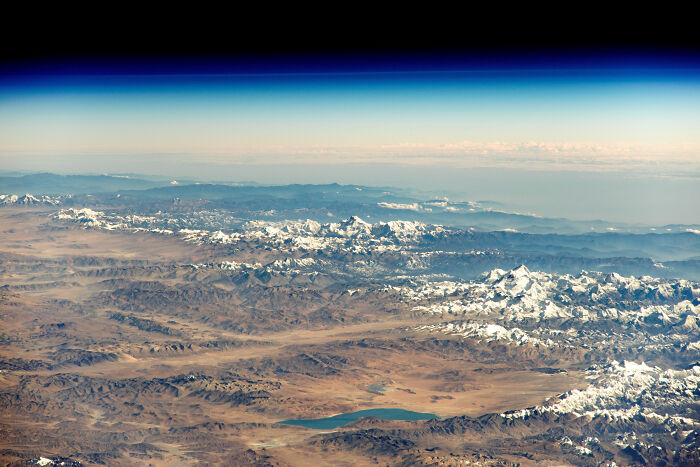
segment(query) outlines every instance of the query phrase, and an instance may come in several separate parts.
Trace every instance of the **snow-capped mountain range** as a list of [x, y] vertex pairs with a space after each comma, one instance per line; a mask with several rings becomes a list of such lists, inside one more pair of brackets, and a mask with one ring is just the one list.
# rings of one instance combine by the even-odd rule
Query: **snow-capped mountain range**
[[583, 390], [573, 390], [552, 399], [544, 405], [505, 413], [500, 416], [511, 420], [524, 419], [546, 413], [552, 413], [562, 415], [571, 414], [577, 417], [602, 418], [606, 420], [629, 421], [638, 418], [648, 423], [665, 426], [670, 430], [679, 429], [692, 430], [700, 426], [700, 421], [683, 415], [683, 408], [690, 406], [700, 400], [700, 366], [697, 365], [685, 370], [663, 369], [645, 364], [628, 361], [622, 363], [615, 361], [600, 367], [593, 367], [586, 372], [588, 378], [594, 381]]
[[58, 196], [41, 195], [37, 197], [28, 193], [21, 196], [13, 194], [0, 194], [0, 205], [45, 205], [56, 206], [61, 205], [62, 197]]
[[483, 342], [495, 342], [518, 346], [532, 346], [536, 348], [565, 348], [576, 351], [608, 353], [614, 348], [616, 352], [638, 355], [670, 352], [687, 361], [700, 361], [700, 284], [690, 281], [653, 278], [648, 276], [632, 277], [584, 271], [577, 275], [561, 275], [530, 271], [524, 265], [510, 271], [494, 270], [484, 274], [480, 280], [466, 283], [446, 282], [426, 282], [416, 287], [402, 286], [387, 286], [385, 290], [399, 293], [407, 303], [414, 303], [412, 308], [415, 313], [445, 317], [451, 321], [415, 327], [416, 332], [446, 335]]
[[326, 249], [353, 252], [372, 250], [382, 251], [391, 250], [399, 251], [400, 246], [418, 243], [424, 237], [447, 231], [443, 226], [407, 221], [393, 221], [370, 224], [355, 216], [342, 221], [322, 224], [313, 220], [276, 222], [272, 221], [250, 221], [242, 225], [240, 231], [228, 233], [197, 229], [179, 228], [166, 228], [161, 219], [153, 216], [135, 216], [107, 215], [103, 212], [86, 208], [78, 209], [63, 209], [56, 215], [56, 219], [76, 222], [86, 227], [110, 230], [143, 231], [179, 236], [185, 241], [197, 244], [232, 245], [242, 242], [264, 242], [283, 251], [308, 251]]
[[570, 320], [580, 322], [611, 320], [625, 325], [648, 324], [680, 326], [689, 330], [696, 330], [697, 307], [700, 302], [700, 284], [690, 281], [661, 279], [648, 276], [636, 277], [625, 277], [615, 273], [607, 274], [583, 271], [577, 275], [561, 275], [530, 271], [523, 265], [510, 271], [496, 269], [484, 274], [482, 280], [468, 283], [428, 283], [418, 288], [401, 288], [402, 293], [411, 300], [419, 301], [429, 297], [442, 297], [447, 299], [426, 305], [417, 305], [414, 310], [434, 314], [465, 316], [495, 316], [507, 322], [558, 320]]

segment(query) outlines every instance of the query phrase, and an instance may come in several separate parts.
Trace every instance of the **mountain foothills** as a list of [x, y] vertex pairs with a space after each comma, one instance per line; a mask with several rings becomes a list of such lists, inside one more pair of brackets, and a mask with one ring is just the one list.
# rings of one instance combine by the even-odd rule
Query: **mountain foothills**
[[[10, 465], [536, 465], [700, 465], [700, 225], [651, 226], [552, 219], [511, 211], [494, 201], [448, 200], [406, 190], [339, 185], [202, 184], [125, 176], [64, 176], [42, 174], [0, 178], [0, 403], [0, 463]], [[372, 409], [401, 409], [437, 416], [430, 420], [388, 420], [368, 415], [333, 429], [319, 430], [279, 421], [317, 419]]]

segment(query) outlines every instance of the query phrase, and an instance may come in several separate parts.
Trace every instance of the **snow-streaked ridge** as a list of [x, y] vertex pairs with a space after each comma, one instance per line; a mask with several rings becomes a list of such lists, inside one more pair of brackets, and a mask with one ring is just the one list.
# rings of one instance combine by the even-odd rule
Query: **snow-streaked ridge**
[[582, 390], [573, 390], [561, 395], [545, 405], [527, 409], [503, 413], [502, 417], [509, 419], [520, 419], [548, 412], [559, 414], [572, 414], [576, 416], [605, 417], [611, 419], [630, 420], [640, 415], [646, 422], [657, 423], [672, 423], [683, 425], [696, 426], [698, 423], [686, 417], [679, 416], [659, 415], [654, 411], [660, 409], [667, 411], [697, 402], [700, 398], [698, 386], [700, 382], [700, 366], [694, 366], [687, 370], [675, 370], [649, 366], [643, 362], [639, 363], [628, 361], [622, 363], [615, 361], [607, 365], [589, 370], [588, 377], [597, 380]]

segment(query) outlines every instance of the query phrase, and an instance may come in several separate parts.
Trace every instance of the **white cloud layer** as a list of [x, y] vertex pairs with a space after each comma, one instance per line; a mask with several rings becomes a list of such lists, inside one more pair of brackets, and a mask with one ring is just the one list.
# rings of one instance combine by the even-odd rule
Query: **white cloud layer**
[[450, 167], [525, 167], [533, 169], [581, 169], [598, 171], [613, 170], [639, 170], [664, 173], [700, 174], [700, 143], [652, 144], [631, 143], [561, 142], [506, 142], [500, 141], [480, 142], [464, 141], [445, 143], [432, 143], [410, 142], [391, 144], [365, 145], [324, 145], [312, 144], [304, 145], [208, 146], [180, 144], [176, 147], [153, 146], [146, 149], [134, 146], [91, 148], [64, 148], [46, 149], [33, 152], [20, 151], [15, 148], [0, 145], [0, 158], [23, 156], [82, 155], [155, 155], [170, 156], [181, 161], [204, 162], [226, 164], [315, 164], [374, 163], [445, 166]]
[[368, 146], [334, 146], [324, 145], [259, 147], [249, 151], [246, 156], [260, 158], [260, 162], [333, 163], [398, 163], [414, 165], [441, 165], [459, 167], [481, 167], [518, 166], [542, 169], [570, 169], [580, 168], [590, 170], [642, 169], [694, 173], [700, 173], [700, 143], [658, 144], [573, 142], [485, 142], [461, 141], [452, 143], [435, 144], [427, 143], [405, 143]]

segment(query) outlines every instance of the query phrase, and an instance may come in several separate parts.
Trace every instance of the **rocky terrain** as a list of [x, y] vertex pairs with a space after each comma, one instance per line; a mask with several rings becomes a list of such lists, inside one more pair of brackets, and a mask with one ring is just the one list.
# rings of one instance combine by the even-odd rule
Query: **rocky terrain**
[[[436, 223], [403, 214], [486, 209], [477, 203], [418, 202], [376, 193], [369, 195], [376, 210], [394, 213], [392, 218], [335, 217], [344, 210], [336, 198], [310, 202], [312, 209], [289, 216], [298, 199], [285, 208], [284, 196], [270, 189], [238, 190], [239, 198], [224, 196], [198, 199], [168, 198], [170, 187], [146, 189], [162, 195], [136, 201], [132, 186], [89, 202], [85, 195], [55, 194], [0, 197], [0, 360], [0, 463], [10, 465], [448, 465], [692, 465], [700, 464], [700, 328], [700, 236], [684, 227], [667, 233], [524, 233]], [[367, 417], [328, 431], [276, 423], [287, 419], [313, 419], [373, 408], [398, 408], [438, 415], [431, 421], [394, 421]], [[282, 207], [271, 214], [269, 196]]]

